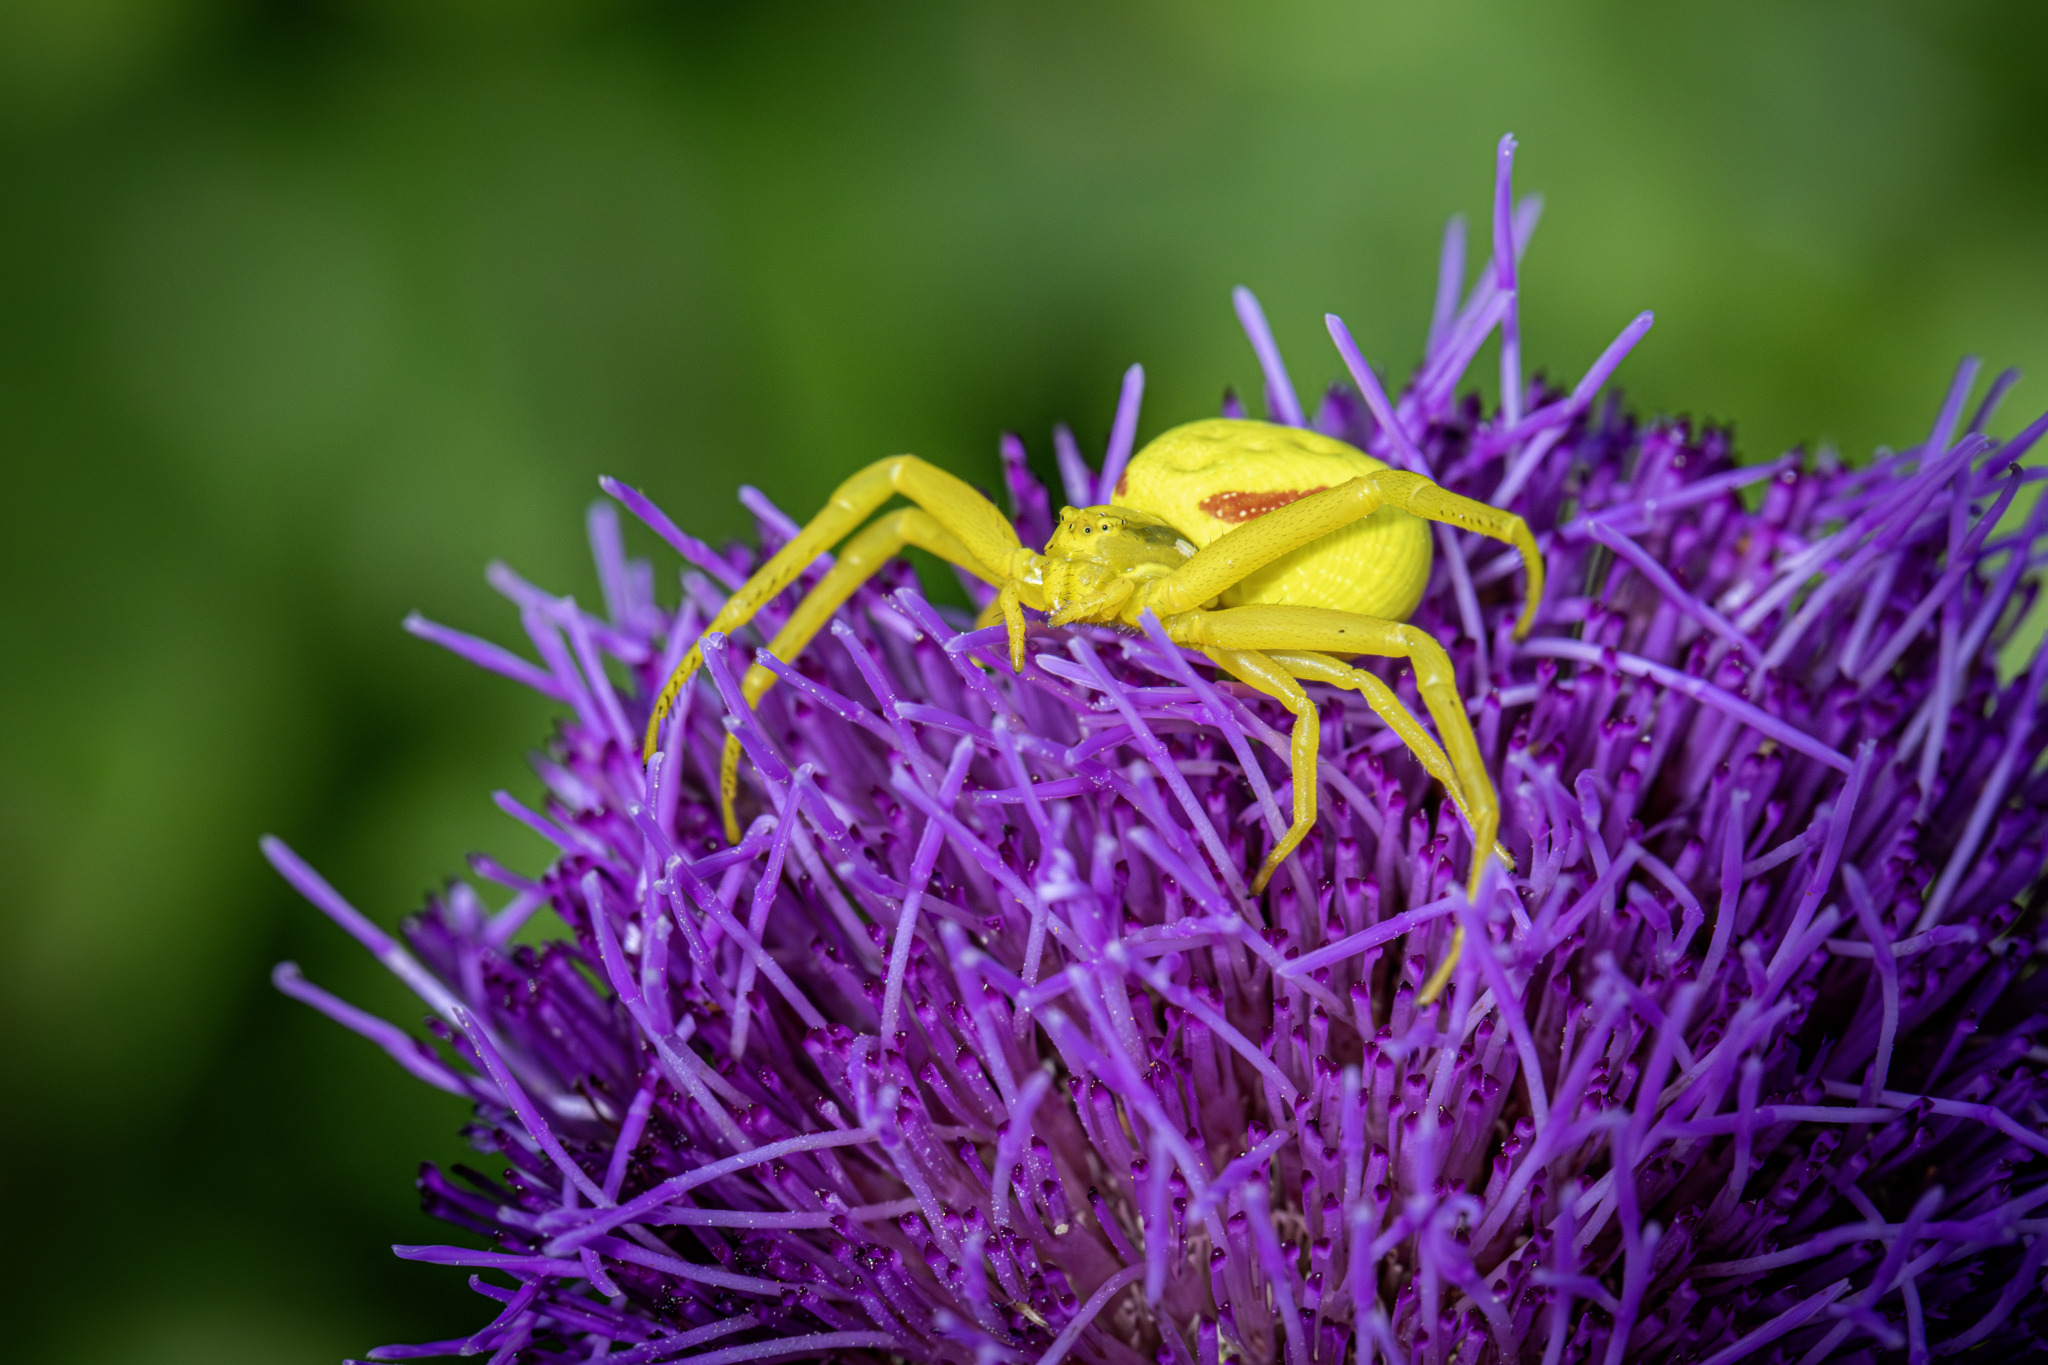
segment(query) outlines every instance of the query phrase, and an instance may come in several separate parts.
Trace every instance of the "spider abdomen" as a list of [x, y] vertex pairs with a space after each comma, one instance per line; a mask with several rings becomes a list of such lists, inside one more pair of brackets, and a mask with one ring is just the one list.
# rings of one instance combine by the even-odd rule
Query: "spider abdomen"
[[[1161, 518], [1200, 549], [1239, 526], [1308, 495], [1387, 468], [1384, 463], [1343, 442], [1307, 430], [1254, 421], [1218, 418], [1190, 423], [1163, 433], [1132, 458], [1112, 495], [1114, 503]], [[1420, 600], [1430, 575], [1432, 543], [1427, 523], [1399, 508], [1387, 507], [1275, 560], [1222, 594], [1221, 606], [1272, 604], [1334, 608], [1389, 620], [1404, 620]]]

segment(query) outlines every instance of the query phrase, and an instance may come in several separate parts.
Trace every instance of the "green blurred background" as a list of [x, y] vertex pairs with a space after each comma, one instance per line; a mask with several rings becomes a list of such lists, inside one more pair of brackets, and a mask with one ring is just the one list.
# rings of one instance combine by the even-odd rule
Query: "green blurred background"
[[[2048, 25], [2039, 3], [1207, 3], [681, 4], [479, 0], [0, 0], [0, 1028], [0, 1167], [9, 1358], [50, 1362], [329, 1361], [383, 1341], [453, 1334], [484, 1320], [457, 1272], [396, 1264], [386, 1245], [431, 1237], [409, 1187], [418, 1159], [456, 1155], [462, 1110], [267, 986], [274, 960], [407, 1022], [420, 1011], [259, 861], [257, 833], [284, 834], [378, 920], [391, 923], [476, 847], [533, 867], [542, 855], [488, 806], [493, 786], [531, 790], [522, 755], [545, 731], [547, 708], [398, 631], [409, 607], [511, 643], [516, 621], [480, 576], [501, 555], [541, 582], [592, 595], [581, 517], [601, 472], [644, 485], [700, 534], [740, 532], [733, 486], [751, 481], [800, 514], [858, 462], [910, 449], [988, 481], [1000, 429], [1021, 430], [1040, 459], [1060, 417], [1099, 450], [1124, 365], [1148, 366], [1144, 433], [1212, 411], [1226, 382], [1258, 391], [1227, 302], [1233, 283], [1258, 289], [1305, 388], [1337, 371], [1319, 317], [1334, 308], [1398, 377], [1420, 352], [1443, 219], [1468, 210], [1482, 252], [1495, 137], [1522, 137], [1521, 185], [1548, 196], [1523, 295], [1529, 360], [1572, 377], [1640, 307], [1660, 320], [1620, 378], [1639, 405], [1735, 420], [1747, 455], [1832, 439], [1853, 455], [1920, 435], [1961, 352], [2048, 376], [2048, 140], [2038, 82]], [[2039, 378], [2019, 388], [2001, 430], [2048, 403]]]

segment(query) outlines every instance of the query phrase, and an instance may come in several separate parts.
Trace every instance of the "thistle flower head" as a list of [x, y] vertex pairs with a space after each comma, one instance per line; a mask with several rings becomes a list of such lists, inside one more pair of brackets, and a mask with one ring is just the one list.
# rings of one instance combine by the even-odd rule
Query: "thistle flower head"
[[[1722, 431], [1636, 420], [1599, 394], [1646, 314], [1569, 391], [1521, 377], [1515, 258], [1534, 221], [1511, 202], [1504, 143], [1491, 254], [1468, 292], [1454, 231], [1425, 361], [1390, 395], [1333, 317], [1330, 329], [1354, 382], [1304, 410], [1251, 295], [1238, 294], [1274, 420], [1308, 424], [1525, 517], [1546, 550], [1555, 588], [1527, 642], [1511, 639], [1520, 594], [1514, 552], [1447, 533], [1416, 624], [1452, 645], [1516, 865], [1464, 896], [1468, 835], [1453, 805], [1357, 695], [1326, 695], [1319, 771], [1288, 773], [1285, 714], [1152, 633], [1034, 629], [1026, 670], [1011, 674], [1001, 636], [927, 603], [905, 569], [865, 587], [755, 711], [736, 687], [754, 642], [716, 637], [653, 762], [638, 758], [647, 702], [754, 559], [695, 541], [635, 489], [606, 489], [684, 559], [679, 600], [625, 550], [609, 504], [590, 514], [602, 614], [495, 569], [539, 661], [416, 619], [410, 629], [561, 703], [541, 808], [495, 799], [557, 850], [537, 879], [472, 860], [503, 904], [458, 881], [389, 938], [275, 840], [271, 861], [423, 998], [435, 1045], [361, 1013], [280, 965], [276, 981], [476, 1109], [469, 1136], [495, 1171], [423, 1169], [421, 1195], [462, 1244], [397, 1248], [407, 1258], [470, 1267], [493, 1316], [468, 1339], [378, 1350], [376, 1359], [487, 1351], [494, 1362], [868, 1360], [935, 1362], [1450, 1362], [1912, 1358], [2016, 1348], [2040, 1339], [2048, 1206], [2036, 886], [2048, 851], [2041, 698], [2048, 656], [2003, 682], [1996, 662], [2031, 604], [2048, 509], [2010, 516], [2040, 424], [1994, 441], [1965, 365], [1924, 441], [1858, 468], [1798, 456], [1739, 466]], [[1059, 437], [1066, 500], [1095, 503], [1129, 457], [1143, 377], [1133, 371], [1100, 473]], [[1319, 782], [1324, 818], [1263, 897], [1246, 880], [1286, 823], [1289, 781]], [[1024, 538], [1045, 539], [1049, 498], [1006, 437], [1004, 474]], [[718, 753], [729, 730], [746, 749], [742, 841], [720, 836]], [[1503, 336], [1500, 409], [1457, 394], [1469, 362], [1496, 330]], [[1425, 1008], [1417, 990], [1462, 925], [1466, 946], [1446, 994]], [[510, 940], [545, 905], [573, 931], [536, 949]], [[766, 546], [793, 525], [750, 493]], [[1415, 708], [1413, 679], [1382, 675]]]

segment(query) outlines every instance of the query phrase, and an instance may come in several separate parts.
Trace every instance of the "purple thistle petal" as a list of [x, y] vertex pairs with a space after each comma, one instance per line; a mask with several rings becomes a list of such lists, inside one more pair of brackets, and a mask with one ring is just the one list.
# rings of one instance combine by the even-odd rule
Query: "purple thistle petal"
[[[777, 545], [795, 538], [799, 528], [798, 524], [760, 490], [742, 483], [737, 490], [738, 501], [754, 516], [766, 536], [772, 536]], [[821, 555], [815, 563], [826, 565], [831, 562], [831, 555]]]
[[1369, 406], [1381, 432], [1385, 433], [1401, 466], [1427, 477], [1432, 475], [1427, 459], [1404, 430], [1375, 372], [1363, 356], [1342, 320], [1334, 314], [1326, 314], [1326, 326], [1341, 357]]
[[292, 887], [345, 930], [433, 1010], [452, 1023], [461, 1007], [455, 996], [412, 955], [357, 910], [280, 839], [266, 835], [259, 843], [264, 856]]
[[[895, 1038], [910, 949], [926, 887], [932, 876], [945, 831], [940, 822], [932, 821], [923, 832], [906, 881], [908, 894], [903, 898], [901, 912], [892, 937], [880, 1031], [884, 1044]], [[974, 744], [965, 737], [956, 743], [938, 794], [939, 803], [949, 806], [956, 802]]]
[[1436, 351], [1454, 318], [1463, 289], [1466, 249], [1466, 222], [1463, 214], [1454, 214], [1447, 220], [1440, 253], [1437, 288], [1425, 353], [1432, 354]]
[[1981, 361], [1976, 356], [1966, 356], [1959, 364], [1948, 393], [1939, 411], [1924, 448], [1925, 455], [1939, 455], [1949, 450], [1960, 420], [1964, 405], [1981, 369]]
[[1096, 479], [1093, 471], [1089, 468], [1069, 427], [1063, 423], [1054, 427], [1054, 440], [1057, 465], [1061, 475], [1064, 493], [1068, 505], [1079, 507], [1091, 506], [1095, 500]]
[[1262, 309], [1253, 293], [1246, 286], [1236, 286], [1232, 295], [1235, 311], [1258, 360], [1265, 379], [1270, 421], [1296, 427], [1306, 426], [1304, 414]]
[[870, 1331], [843, 1331], [769, 1340], [694, 1355], [688, 1358], [697, 1365], [740, 1365], [744, 1362], [762, 1362], [797, 1359], [823, 1360], [840, 1351], [870, 1349], [896, 1350], [902, 1346], [900, 1340], [889, 1333]]
[[1508, 301], [1501, 323], [1502, 339], [1500, 356], [1501, 422], [1511, 428], [1522, 420], [1522, 395], [1518, 298], [1516, 268], [1519, 252], [1516, 243], [1512, 207], [1512, 169], [1516, 142], [1511, 134], [1503, 136], [1497, 148], [1496, 185], [1493, 219], [1493, 272], [1496, 287]]
[[1011, 508], [1020, 538], [1028, 546], [1042, 546], [1049, 537], [1053, 528], [1049, 501], [1045, 489], [1030, 472], [1026, 450], [1021, 439], [1011, 433], [1003, 433], [999, 446]]
[[637, 489], [607, 476], [599, 478], [600, 487], [623, 505], [689, 562], [709, 574], [728, 590], [737, 588], [746, 577], [705, 543], [682, 532], [662, 510]]
[[1664, 567], [1625, 534], [1609, 527], [1602, 520], [1587, 522], [1587, 533], [1590, 539], [1611, 549], [1640, 573], [1666, 598], [1740, 653], [1750, 650], [1749, 639], [1721, 614], [1679, 585]]
[[1527, 446], [1509, 467], [1491, 498], [1499, 504], [1511, 503], [1571, 423], [1591, 408], [1592, 400], [1654, 323], [1654, 313], [1643, 311], [1606, 348], [1564, 401], [1540, 409], [1517, 423], [1509, 424], [1505, 433], [1494, 439], [1503, 450], [1526, 440]]
[[1612, 649], [1604, 650], [1576, 640], [1537, 638], [1524, 642], [1521, 649], [1532, 656], [1569, 659], [1642, 677], [1721, 710], [1747, 724], [1772, 739], [1846, 773], [1852, 768], [1849, 760], [1833, 748], [1797, 730], [1742, 699], [1668, 665]]
[[404, 619], [403, 627], [408, 633], [448, 649], [469, 662], [512, 679], [554, 700], [566, 702], [569, 696], [551, 674], [499, 646], [430, 621], [415, 612]]
[[2014, 368], [2007, 368], [2000, 373], [1989, 387], [1969, 425], [1969, 434], [1981, 434], [1985, 425], [2001, 404], [2004, 397], [2019, 380], [2021, 372]]
[[[1452, 389], [1488, 336], [1505, 315], [1510, 303], [1498, 287], [1497, 271], [1481, 270], [1467, 299], [1444, 336], [1442, 345], [1433, 348], [1402, 404], [1424, 414], [1443, 410]], [[1541, 215], [1541, 199], [1531, 195], [1516, 205], [1512, 235], [1517, 263], [1525, 251]]]
[[628, 564], [616, 511], [609, 504], [599, 501], [591, 505], [586, 516], [587, 532], [609, 618], [614, 625], [623, 625], [639, 606], [633, 574]]
[[435, 1088], [466, 1098], [477, 1098], [476, 1088], [442, 1065], [431, 1049], [396, 1026], [356, 1008], [305, 980], [296, 963], [284, 962], [272, 970], [272, 983], [283, 993], [311, 1006], [345, 1027], [376, 1044], [409, 1073]]
[[504, 1095], [530, 1136], [575, 1188], [601, 1206], [610, 1202], [601, 1189], [566, 1152], [538, 1109], [534, 1106], [505, 1062], [470, 1012], [458, 1005], [454, 1020], [479, 1053], [492, 1080]]
[[1144, 388], [1145, 376], [1142, 365], [1133, 364], [1125, 373], [1101, 471], [1096, 484], [1095, 502], [1111, 503], [1117, 495], [1117, 487], [1134, 448], [1140, 404]]

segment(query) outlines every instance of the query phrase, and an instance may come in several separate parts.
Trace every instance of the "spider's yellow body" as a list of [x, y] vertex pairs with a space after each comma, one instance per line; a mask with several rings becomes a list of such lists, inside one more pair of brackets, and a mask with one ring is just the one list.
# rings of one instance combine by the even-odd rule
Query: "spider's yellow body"
[[[1225, 419], [1189, 423], [1160, 436], [1132, 459], [1112, 495], [1116, 505], [1148, 513], [1180, 531], [1198, 550], [1259, 517], [1308, 495], [1387, 470], [1386, 464], [1340, 441], [1304, 429]], [[1221, 593], [1221, 606], [1264, 604], [1327, 607], [1395, 621], [1404, 620], [1421, 600], [1432, 562], [1432, 538], [1424, 520], [1391, 504], [1286, 554]]]
[[[1291, 743], [1293, 823], [1266, 857], [1251, 886], [1258, 893], [1315, 824], [1319, 720], [1302, 680], [1358, 690], [1442, 785], [1471, 826], [1474, 851], [1469, 886], [1476, 896], [1486, 853], [1495, 849], [1499, 808], [1446, 653], [1433, 636], [1403, 623], [1425, 590], [1431, 562], [1431, 520], [1503, 540], [1521, 552], [1529, 590], [1516, 635], [1525, 635], [1543, 592], [1543, 561], [1522, 518], [1448, 492], [1421, 475], [1394, 469], [1341, 442], [1299, 428], [1217, 418], [1170, 430], [1133, 457], [1107, 505], [1064, 511], [1042, 554], [1024, 547], [1010, 523], [970, 485], [912, 455], [878, 461], [842, 484], [826, 507], [729, 599], [706, 630], [728, 632], [744, 624], [820, 555], [850, 535], [836, 561], [768, 646], [774, 657], [791, 661], [857, 587], [909, 544], [956, 564], [999, 589], [986, 617], [1007, 624], [1012, 667], [1024, 667], [1025, 607], [1048, 613], [1052, 625], [1087, 622], [1136, 628], [1152, 612], [1174, 642], [1198, 649], [1229, 675], [1284, 704], [1295, 717]], [[1344, 661], [1359, 655], [1406, 658], [1441, 739], [1431, 736], [1379, 678]], [[694, 646], [658, 697], [647, 730], [645, 755], [651, 758], [674, 700], [702, 661]], [[728, 741], [721, 775], [727, 835], [736, 841], [737, 740]], [[756, 663], [741, 683], [749, 705], [769, 690], [775, 675]], [[1420, 998], [1434, 999], [1456, 961], [1462, 928]], [[914, 505], [867, 520], [899, 493]]]

